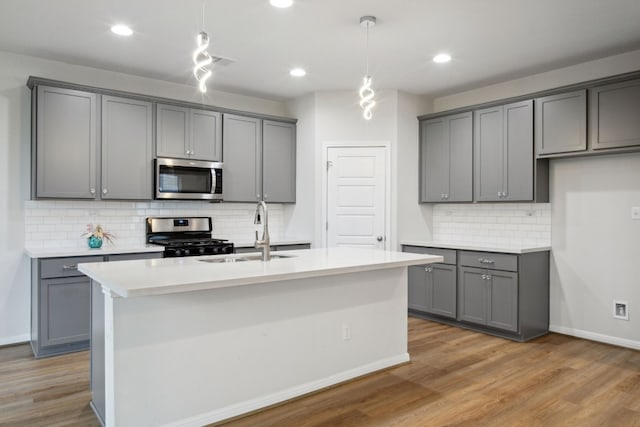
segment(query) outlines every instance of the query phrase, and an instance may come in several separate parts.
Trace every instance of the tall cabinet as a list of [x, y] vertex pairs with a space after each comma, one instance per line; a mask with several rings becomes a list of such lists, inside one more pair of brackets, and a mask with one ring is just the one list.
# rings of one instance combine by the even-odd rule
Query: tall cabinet
[[280, 122], [230, 114], [223, 114], [223, 129], [224, 151], [223, 159], [225, 171], [224, 182], [224, 200], [234, 202], [253, 202], [261, 200], [280, 203], [295, 203], [296, 142], [295, 123]]
[[472, 168], [473, 120], [471, 112], [437, 118], [421, 122], [420, 133], [420, 202], [471, 202], [473, 197], [472, 190]]
[[534, 199], [534, 176], [533, 137], [533, 100], [520, 102], [474, 111], [474, 201], [528, 201]]

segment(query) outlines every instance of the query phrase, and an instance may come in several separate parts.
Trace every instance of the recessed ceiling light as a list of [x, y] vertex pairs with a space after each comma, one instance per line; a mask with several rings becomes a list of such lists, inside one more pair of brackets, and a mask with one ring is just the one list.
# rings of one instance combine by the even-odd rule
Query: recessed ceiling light
[[450, 55], [445, 53], [441, 53], [433, 57], [433, 61], [437, 63], [445, 63], [450, 61], [451, 60], [451, 56]]
[[270, 4], [275, 7], [282, 8], [287, 8], [292, 6], [293, 2], [293, 0], [270, 0]]
[[301, 77], [306, 75], [306, 71], [304, 69], [300, 68], [295, 68], [290, 70], [290, 75], [296, 77]]
[[118, 35], [125, 36], [129, 36], [133, 34], [133, 32], [131, 28], [125, 25], [119, 24], [111, 26], [111, 30], [112, 32]]

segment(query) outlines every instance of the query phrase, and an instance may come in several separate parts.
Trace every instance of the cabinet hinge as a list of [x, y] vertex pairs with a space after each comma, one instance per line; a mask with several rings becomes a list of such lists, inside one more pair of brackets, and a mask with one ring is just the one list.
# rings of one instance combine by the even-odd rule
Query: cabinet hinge
[[328, 161], [327, 160], [326, 165], [327, 170], [329, 170], [329, 168], [333, 166], [333, 162], [332, 161]]

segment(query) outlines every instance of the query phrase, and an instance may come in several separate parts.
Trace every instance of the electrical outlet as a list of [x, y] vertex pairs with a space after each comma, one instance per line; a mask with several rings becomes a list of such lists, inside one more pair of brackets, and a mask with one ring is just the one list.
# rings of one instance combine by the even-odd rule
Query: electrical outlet
[[640, 220], [640, 207], [636, 206], [631, 208], [631, 218], [635, 220]]
[[629, 320], [629, 307], [628, 302], [624, 301], [614, 300], [613, 303], [613, 317], [617, 319]]
[[343, 324], [342, 329], [342, 336], [343, 340], [350, 340], [351, 338], [351, 333], [349, 325], [345, 324]]

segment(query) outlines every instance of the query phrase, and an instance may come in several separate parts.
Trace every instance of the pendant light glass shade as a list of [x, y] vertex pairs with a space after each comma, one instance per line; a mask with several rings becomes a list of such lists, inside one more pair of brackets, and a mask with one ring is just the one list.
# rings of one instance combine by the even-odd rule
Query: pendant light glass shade
[[363, 78], [363, 82], [359, 90], [359, 95], [360, 99], [359, 104], [363, 111], [363, 117], [367, 120], [371, 120], [373, 115], [372, 110], [376, 104], [375, 97], [375, 92], [372, 88], [372, 79], [369, 73], [368, 55], [369, 33], [369, 27], [373, 27], [376, 23], [376, 18], [373, 16], [364, 16], [360, 18], [360, 25], [366, 28], [366, 47], [365, 51], [366, 61], [366, 72]]
[[207, 50], [209, 43], [209, 38], [207, 32], [201, 31], [197, 37], [197, 47], [193, 54], [193, 60], [194, 64], [193, 73], [198, 83], [199, 90], [203, 93], [207, 92], [206, 81], [212, 76], [212, 71], [207, 68], [213, 61]]

